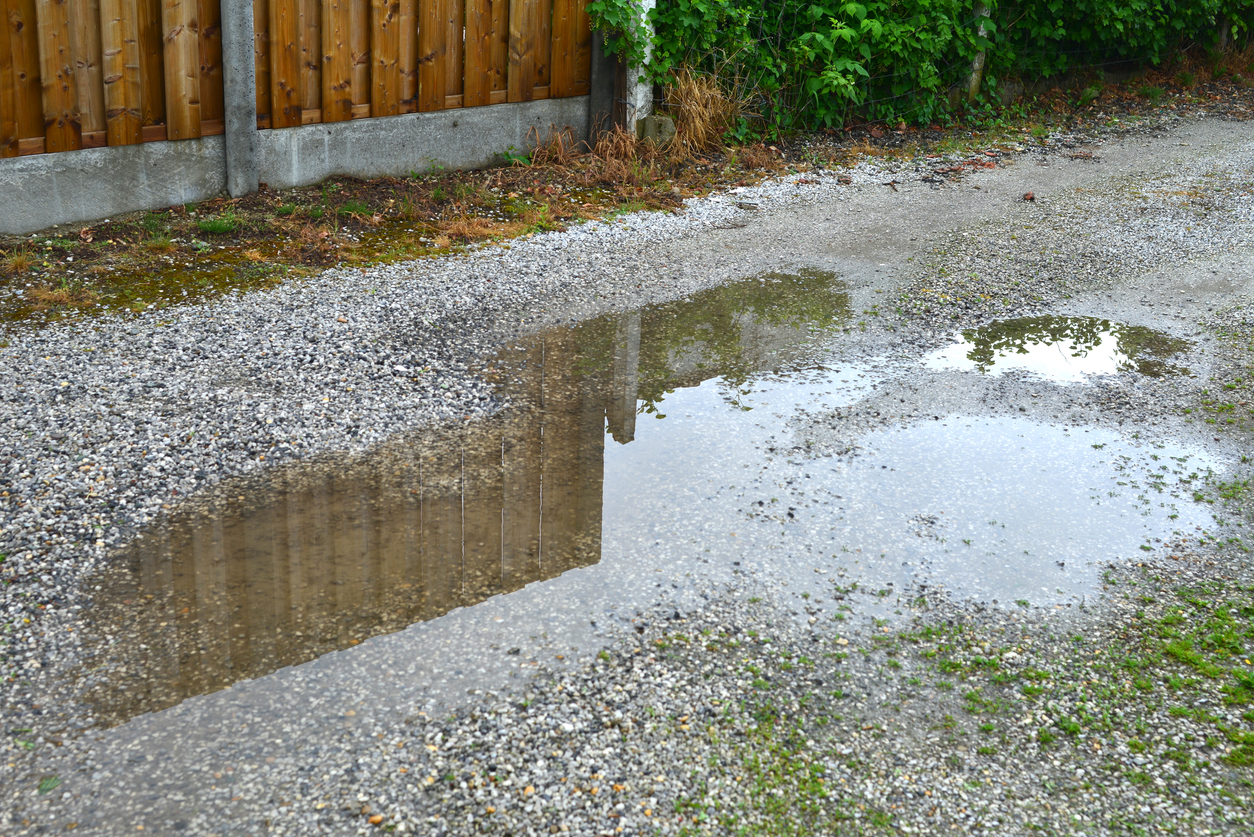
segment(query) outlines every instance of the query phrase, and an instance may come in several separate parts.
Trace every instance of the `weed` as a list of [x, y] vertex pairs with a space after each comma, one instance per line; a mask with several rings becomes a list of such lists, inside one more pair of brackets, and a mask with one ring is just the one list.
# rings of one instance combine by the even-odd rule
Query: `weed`
[[219, 217], [197, 221], [197, 227], [202, 233], [211, 234], [226, 234], [235, 232], [243, 226], [243, 219], [236, 215], [233, 210], [229, 209]]
[[151, 252], [158, 253], [166, 253], [171, 252], [177, 248], [170, 236], [163, 234], [155, 234], [143, 243], [143, 247]]
[[295, 214], [297, 207], [293, 204], [283, 204], [276, 209], [276, 215], [289, 216]]
[[5, 268], [5, 272], [11, 275], [16, 275], [26, 272], [33, 264], [33, 259], [28, 249], [24, 247], [8, 254], [5, 258], [4, 264]]

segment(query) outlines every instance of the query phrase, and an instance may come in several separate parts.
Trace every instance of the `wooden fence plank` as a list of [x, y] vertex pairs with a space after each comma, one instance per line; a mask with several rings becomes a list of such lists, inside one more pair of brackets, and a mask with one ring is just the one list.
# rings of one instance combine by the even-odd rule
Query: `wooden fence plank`
[[511, 0], [509, 14], [509, 66], [507, 82], [508, 102], [530, 101], [533, 97], [533, 89], [537, 83], [537, 52], [536, 37], [538, 33], [537, 17], [540, 0]]
[[102, 73], [100, 0], [68, 0], [75, 82], [81, 130], [84, 133], [104, 130], [106, 124]]
[[370, 9], [369, 0], [351, 0], [350, 47], [350, 58], [352, 70], [352, 101], [354, 105], [369, 105], [371, 96], [370, 81]]
[[163, 34], [161, 12], [161, 0], [137, 0], [136, 9], [139, 34], [140, 69], [142, 104], [141, 113], [144, 126], [164, 124], [166, 116]]
[[549, 87], [551, 76], [552, 0], [536, 0], [533, 15], [535, 30], [535, 86], [540, 87]]
[[269, 19], [271, 72], [271, 127], [277, 129], [301, 125], [302, 111], [300, 97], [299, 18], [297, 0], [269, 0], [270, 21]]
[[253, 5], [256, 108], [260, 127], [263, 117], [268, 122], [272, 107], [271, 92], [269, 20], [269, 0], [254, 0]]
[[142, 95], [137, 6], [135, 0], [103, 0], [101, 10], [102, 68], [107, 136], [107, 144], [113, 146], [135, 144], [142, 141]]
[[16, 101], [16, 75], [8, 25], [7, 4], [0, 2], [0, 10], [4, 15], [0, 29], [0, 158], [19, 156], [19, 138], [17, 124]]
[[220, 0], [199, 0], [200, 46], [200, 113], [202, 121], [216, 120], [224, 118], [224, 96], [221, 35], [222, 30]]
[[398, 115], [401, 98], [399, 0], [371, 0], [371, 112], [374, 117]]
[[509, 51], [508, 0], [466, 0], [466, 34], [464, 74], [464, 107], [490, 105], [493, 91], [505, 91]]
[[419, 0], [418, 42], [419, 68], [418, 111], [443, 110], [447, 83], [445, 76], [447, 68], [446, 51], [447, 26], [441, 15], [441, 0]]
[[73, 60], [69, 19], [69, 6], [65, 0], [38, 0], [37, 7], [40, 66], [43, 102], [45, 145], [46, 153], [74, 150], [81, 147], [81, 128], [78, 118], [77, 94], [73, 74]]
[[303, 110], [321, 108], [322, 81], [321, 83], [322, 55], [322, 0], [299, 0], [299, 13], [301, 77], [300, 102]]
[[36, 0], [8, 0], [5, 27], [12, 55], [15, 79], [13, 91], [16, 122], [19, 140], [44, 137], [44, 125], [36, 7]]
[[553, 0], [552, 69], [550, 92], [553, 97], [567, 97], [587, 94], [590, 88], [591, 51], [591, 32], [585, 4], [582, 0]]
[[464, 66], [464, 35], [466, 18], [464, 0], [445, 0], [444, 15], [447, 27], [445, 38], [445, 95], [461, 97], [463, 90]]
[[321, 79], [322, 87], [321, 121], [326, 122], [344, 121], [352, 118], [352, 58], [350, 50], [351, 17], [350, 0], [322, 0], [322, 23], [321, 27], [322, 57]]
[[173, 140], [196, 138], [200, 137], [200, 42], [197, 0], [162, 0], [162, 25], [164, 48], [166, 87], [167, 138]]
[[399, 66], [401, 78], [401, 95], [400, 108], [401, 112], [411, 112], [417, 109], [418, 77], [418, 42], [417, 38], [418, 18], [418, 0], [400, 0], [399, 10], [400, 42]]

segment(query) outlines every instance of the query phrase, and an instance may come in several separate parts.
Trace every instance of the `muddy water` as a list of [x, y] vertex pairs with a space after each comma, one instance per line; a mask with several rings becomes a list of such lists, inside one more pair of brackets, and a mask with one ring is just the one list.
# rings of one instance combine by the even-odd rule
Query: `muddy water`
[[[907, 592], [939, 587], [989, 602], [1057, 606], [1099, 590], [1100, 562], [1156, 550], [1209, 524], [1210, 516], [1190, 495], [1217, 463], [1196, 448], [1104, 430], [971, 414], [885, 416], [865, 427], [850, 418], [895, 380], [921, 374], [916, 364], [841, 361], [838, 353], [850, 306], [844, 287], [828, 273], [759, 277], [667, 304], [550, 331], [504, 348], [484, 369], [512, 405], [487, 421], [401, 435], [363, 456], [303, 462], [222, 484], [184, 504], [122, 551], [104, 577], [84, 643], [93, 656], [77, 677], [98, 722], [110, 725], [248, 680], [278, 703], [291, 699], [299, 677], [264, 686], [270, 672], [318, 659], [314, 683], [360, 682], [361, 671], [407, 669], [405, 688], [421, 691], [436, 680], [465, 689], [517, 670], [542, 649], [591, 647], [598, 622], [628, 621], [648, 606], [697, 607], [704, 592], [743, 573], [797, 595], [797, 606], [818, 618], [837, 617], [838, 591], [858, 583], [882, 593], [862, 609], [888, 616]], [[1166, 338], [1115, 323], [1071, 320], [1041, 338], [1037, 321], [963, 336], [992, 363], [1007, 346], [1065, 343], [1065, 357], [1111, 344], [1132, 360], [1149, 344], [1153, 360], [1170, 357]], [[397, 685], [381, 686], [369, 701], [411, 700]]]
[[226, 483], [189, 501], [133, 541], [103, 578], [86, 643], [92, 655], [85, 680], [96, 720], [109, 725], [354, 645], [601, 560], [605, 448], [632, 442], [638, 421], [666, 418], [660, 407], [678, 389], [715, 379], [732, 394], [761, 372], [783, 373], [803, 367], [848, 313], [848, 297], [831, 275], [809, 271], [800, 275], [763, 277], [622, 316], [603, 318], [505, 348], [486, 370], [514, 406], [483, 423], [405, 434], [363, 457], [301, 463]]

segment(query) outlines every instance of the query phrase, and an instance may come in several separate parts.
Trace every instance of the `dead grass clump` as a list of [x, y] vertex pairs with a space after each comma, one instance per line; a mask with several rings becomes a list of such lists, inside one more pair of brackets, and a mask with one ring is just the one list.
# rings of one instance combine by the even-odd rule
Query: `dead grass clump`
[[155, 253], [166, 253], [171, 252], [176, 249], [176, 245], [169, 236], [162, 234], [157, 234], [146, 240], [143, 243], [144, 248]]
[[33, 264], [33, 258], [27, 248], [23, 248], [12, 252], [7, 255], [4, 260], [5, 272], [11, 275], [17, 275], [25, 272], [30, 269]]
[[723, 145], [726, 133], [735, 125], [744, 113], [743, 103], [739, 97], [729, 96], [714, 77], [695, 73], [687, 68], [681, 68], [673, 73], [665, 88], [665, 108], [675, 117], [677, 125], [676, 143], [680, 145], [690, 154], [718, 151]]
[[593, 148], [593, 156], [605, 161], [613, 160], [624, 161], [635, 159], [641, 150], [639, 141], [635, 133], [627, 130], [622, 126], [616, 125], [610, 130], [601, 132]]
[[772, 170], [780, 168], [782, 164], [782, 156], [779, 152], [768, 147], [762, 143], [753, 144], [739, 148], [739, 161], [743, 168], [753, 170], [763, 169]]
[[41, 310], [56, 307], [88, 307], [96, 304], [99, 300], [99, 296], [94, 291], [78, 282], [66, 281], [58, 286], [44, 286], [31, 288], [26, 291], [28, 297], [35, 305], [36, 309]]
[[559, 129], [555, 126], [550, 126], [550, 132], [547, 140], [541, 141], [538, 130], [534, 128], [529, 130], [528, 139], [530, 141], [534, 132], [535, 147], [531, 157], [532, 165], [566, 168], [578, 157], [577, 144], [570, 127]]
[[252, 262], [261, 262], [266, 260], [266, 256], [258, 249], [248, 249], [243, 252], [242, 255], [245, 260]]
[[523, 231], [530, 223], [502, 222], [474, 216], [461, 216], [441, 225], [441, 235], [436, 238], [436, 247], [449, 246], [438, 242], [442, 238], [449, 242], [453, 241], [466, 242], [482, 241], [515, 234]]

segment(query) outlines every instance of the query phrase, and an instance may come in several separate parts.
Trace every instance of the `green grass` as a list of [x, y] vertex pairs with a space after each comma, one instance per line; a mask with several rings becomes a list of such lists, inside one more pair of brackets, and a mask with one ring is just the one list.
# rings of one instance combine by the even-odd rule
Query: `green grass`
[[204, 219], [197, 222], [197, 227], [202, 233], [219, 235], [233, 233], [243, 227], [243, 220], [230, 210], [226, 212], [216, 218]]

